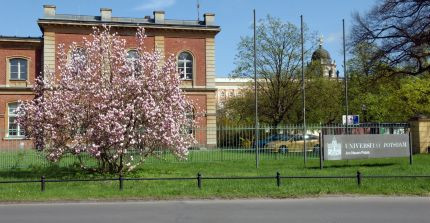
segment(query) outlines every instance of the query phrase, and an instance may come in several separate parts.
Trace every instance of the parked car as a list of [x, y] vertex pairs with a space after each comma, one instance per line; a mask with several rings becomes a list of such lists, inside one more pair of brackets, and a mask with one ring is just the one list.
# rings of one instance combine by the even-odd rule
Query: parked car
[[[275, 141], [284, 141], [289, 140], [289, 138], [293, 137], [292, 135], [284, 134], [274, 134], [269, 136], [264, 138], [265, 139], [258, 140], [258, 146], [260, 149], [264, 149], [268, 143]], [[253, 148], [256, 148], [256, 145], [254, 141], [253, 146]]]
[[[293, 152], [303, 152], [303, 146], [304, 142], [303, 135], [294, 135], [286, 139], [273, 140], [270, 142], [266, 143], [265, 148], [266, 149], [272, 152], [278, 152], [282, 153]], [[315, 152], [315, 151], [319, 150], [319, 137], [314, 135], [307, 134], [306, 136], [305, 134], [306, 141], [307, 151], [311, 151]]]

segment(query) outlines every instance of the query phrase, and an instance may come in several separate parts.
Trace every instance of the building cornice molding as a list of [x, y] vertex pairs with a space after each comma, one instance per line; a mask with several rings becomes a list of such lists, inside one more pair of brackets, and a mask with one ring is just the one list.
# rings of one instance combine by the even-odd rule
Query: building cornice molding
[[43, 40], [43, 38], [41, 37], [26, 37], [8, 36], [0, 36], [0, 43], [22, 43], [37, 44], [41, 44]]
[[106, 21], [100, 22], [74, 21], [64, 20], [40, 19], [39, 19], [38, 24], [42, 31], [46, 28], [50, 26], [79, 26], [88, 27], [101, 26], [105, 25], [117, 28], [133, 28], [142, 27], [146, 29], [174, 30], [183, 31], [183, 30], [188, 31], [193, 31], [208, 32], [216, 34], [221, 31], [220, 26], [212, 26], [190, 25], [164, 24], [144, 23], [129, 23], [107, 22]]
[[216, 92], [217, 88], [206, 88], [204, 87], [198, 88], [199, 87], [195, 88], [197, 87], [192, 88], [188, 88], [184, 87], [186, 88], [180, 88], [185, 92]]
[[14, 94], [18, 93], [19, 94], [33, 94], [34, 96], [33, 88], [31, 86], [27, 87], [9, 86], [2, 85], [1, 87], [0, 85], [0, 95], [3, 94]]

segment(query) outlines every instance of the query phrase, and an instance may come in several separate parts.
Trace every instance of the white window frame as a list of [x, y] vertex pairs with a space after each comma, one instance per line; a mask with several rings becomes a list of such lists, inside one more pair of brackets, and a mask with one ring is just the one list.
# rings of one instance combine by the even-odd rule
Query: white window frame
[[[181, 51], [178, 55], [177, 59], [178, 65], [178, 70], [177, 68], [181, 80], [193, 80], [195, 68], [194, 70], [194, 57], [192, 53], [188, 51]], [[180, 60], [179, 58], [182, 53], [186, 53], [190, 55], [191, 56], [191, 60], [187, 60], [187, 59]], [[186, 72], [187, 68], [191, 68], [192, 70], [191, 74], [190, 72], [191, 77], [189, 79]], [[179, 66], [179, 62], [182, 61], [184, 65], [183, 67], [182, 67]], [[191, 62], [191, 67], [187, 67], [187, 62]], [[182, 68], [184, 72], [183, 74], [180, 73], [180, 69]]]
[[84, 47], [80, 46], [76, 46], [75, 48], [71, 49], [69, 49], [67, 56], [67, 63], [71, 63], [73, 57], [76, 51], [76, 54], [83, 53], [84, 56], [86, 56], [86, 51]]
[[[17, 130], [16, 128], [17, 134], [15, 135], [11, 135], [10, 133], [11, 131], [10, 126], [11, 118], [16, 118], [17, 116], [16, 110], [19, 106], [20, 104], [17, 102], [11, 102], [7, 104], [7, 129], [6, 138], [24, 138], [25, 134], [23, 132], [20, 125], [18, 123], [17, 126]], [[13, 105], [16, 104], [15, 112], [13, 113], [12, 114], [10, 110], [11, 105]]]
[[[134, 67], [134, 71], [132, 75], [134, 76], [136, 75], [134, 74], [139, 72], [139, 67], [137, 61], [138, 63], [139, 52], [137, 49], [132, 49], [134, 48], [127, 50], [127, 54], [126, 59], [130, 62], [131, 62]], [[130, 52], [133, 52], [131, 51], [135, 52], [137, 57], [132, 57], [130, 54]]]
[[[9, 58], [8, 61], [9, 80], [14, 81], [27, 81], [29, 77], [29, 61], [27, 58], [17, 57], [12, 57], [14, 58]], [[12, 62], [13, 60], [17, 60], [19, 61], [17, 65], [18, 73], [18, 78], [16, 79], [12, 78]], [[24, 80], [21, 76], [22, 71], [21, 69], [21, 65], [20, 61], [25, 61], [26, 65], [25, 74], [26, 78]]]
[[134, 60], [138, 59], [130, 56], [130, 52], [136, 52], [136, 56], [137, 55], [139, 54], [138, 50], [134, 49], [131, 49], [127, 50], [127, 59]]

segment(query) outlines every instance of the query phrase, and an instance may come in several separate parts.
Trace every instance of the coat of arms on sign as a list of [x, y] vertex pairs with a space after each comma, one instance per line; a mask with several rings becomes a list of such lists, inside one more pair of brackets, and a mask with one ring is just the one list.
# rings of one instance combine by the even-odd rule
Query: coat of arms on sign
[[341, 160], [342, 156], [342, 148], [341, 143], [338, 143], [335, 136], [333, 138], [331, 142], [332, 143], [328, 143], [328, 159], [331, 160]]

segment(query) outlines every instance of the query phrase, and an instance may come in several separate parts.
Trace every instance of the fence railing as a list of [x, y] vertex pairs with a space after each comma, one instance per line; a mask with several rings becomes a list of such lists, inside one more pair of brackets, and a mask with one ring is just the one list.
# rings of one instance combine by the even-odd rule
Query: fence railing
[[124, 190], [124, 182], [129, 181], [188, 181], [195, 180], [198, 188], [202, 189], [203, 185], [203, 181], [212, 180], [253, 180], [274, 179], [277, 187], [281, 187], [282, 179], [288, 179], [292, 180], [297, 179], [356, 179], [357, 186], [361, 186], [364, 182], [361, 180], [368, 178], [368, 179], [381, 178], [379, 179], [398, 178], [402, 179], [409, 178], [430, 178], [430, 175], [363, 175], [361, 172], [357, 171], [356, 175], [334, 176], [283, 176], [278, 172], [272, 176], [238, 176], [230, 177], [232, 176], [218, 177], [214, 176], [210, 177], [205, 177], [198, 173], [197, 173], [196, 177], [192, 177], [148, 178], [126, 178], [121, 175], [117, 178], [91, 179], [46, 179], [45, 176], [41, 176], [40, 180], [20, 180], [4, 181], [0, 181], [0, 184], [9, 184], [32, 183], [40, 183], [40, 188], [43, 193], [46, 189], [46, 184], [49, 183], [81, 182], [91, 182], [110, 181], [114, 181], [118, 182], [118, 186], [120, 191]]
[[[358, 125], [349, 125], [347, 130], [345, 125], [306, 125], [306, 151], [304, 151], [303, 129], [303, 125], [289, 125], [274, 127], [266, 126], [262, 126], [258, 129], [259, 139], [256, 141], [256, 129], [251, 126], [219, 126], [216, 128], [199, 128], [193, 129], [192, 133], [198, 142], [190, 148], [190, 152], [186, 160], [179, 160], [169, 151], [163, 150], [159, 150], [145, 160], [146, 163], [175, 162], [203, 162], [224, 161], [255, 160], [255, 155], [258, 146], [259, 160], [281, 160], [304, 157], [305, 152], [308, 159], [319, 159], [319, 146], [318, 134], [324, 134], [401, 134], [409, 132], [409, 125], [404, 123], [367, 123]], [[0, 169], [17, 168], [25, 168], [31, 166], [48, 166], [52, 164], [45, 159], [46, 154], [43, 152], [38, 152], [33, 149], [33, 144], [31, 140], [26, 140], [10, 137], [5, 137], [0, 140]], [[70, 154], [63, 157], [56, 165], [63, 166], [69, 166], [77, 163], [79, 159], [75, 156]], [[80, 158], [86, 161], [87, 166], [96, 165], [96, 161], [88, 154], [81, 154]], [[0, 135], [7, 135], [5, 131], [0, 131]]]

